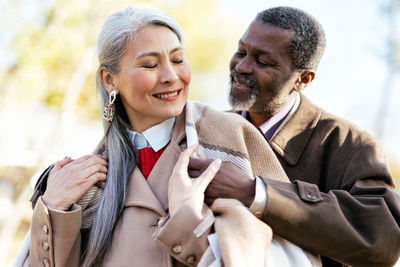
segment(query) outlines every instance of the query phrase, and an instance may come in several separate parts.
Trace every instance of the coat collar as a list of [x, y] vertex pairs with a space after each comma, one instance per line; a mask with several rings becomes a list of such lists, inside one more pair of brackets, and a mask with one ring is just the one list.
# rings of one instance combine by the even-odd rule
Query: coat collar
[[270, 142], [271, 147], [290, 165], [296, 165], [299, 159], [310, 139], [321, 116], [321, 110], [313, 104], [303, 95], [301, 95], [301, 101], [297, 110], [292, 117], [280, 130], [273, 138]]
[[166, 216], [166, 211], [168, 207], [168, 184], [170, 175], [179, 156], [179, 154], [182, 149], [181, 144], [185, 136], [185, 112], [181, 112], [183, 113], [177, 117], [172, 133], [171, 141], [156, 163], [147, 179], [144, 178], [138, 167], [135, 168], [130, 178], [127, 189], [127, 193], [124, 205], [125, 207], [132, 206], [136, 206], [146, 208], [154, 211], [158, 213], [162, 216]]
[[132, 143], [139, 149], [151, 146], [156, 153], [158, 151], [167, 145], [170, 141], [172, 134], [172, 132], [176, 118], [174, 117], [161, 122], [161, 123], [151, 127], [141, 133], [136, 132], [129, 129], [126, 130], [130, 136]]

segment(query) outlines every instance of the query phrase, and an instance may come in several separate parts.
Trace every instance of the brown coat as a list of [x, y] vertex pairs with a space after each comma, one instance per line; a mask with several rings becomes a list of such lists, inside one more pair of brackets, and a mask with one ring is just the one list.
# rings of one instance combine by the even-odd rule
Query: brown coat
[[[381, 147], [369, 134], [344, 120], [329, 114], [313, 104], [302, 95], [301, 102], [297, 111], [270, 143], [292, 183], [288, 184], [266, 179], [268, 200], [263, 219], [278, 234], [290, 241], [314, 253], [322, 255], [353, 266], [392, 266], [400, 255], [400, 196], [394, 192], [394, 185], [388, 165]], [[342, 265], [325, 258], [323, 266], [338, 266]]]

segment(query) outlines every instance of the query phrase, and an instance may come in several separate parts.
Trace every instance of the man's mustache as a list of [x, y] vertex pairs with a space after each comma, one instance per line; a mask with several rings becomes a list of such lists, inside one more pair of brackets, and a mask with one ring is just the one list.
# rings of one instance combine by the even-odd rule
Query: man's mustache
[[251, 88], [254, 88], [256, 83], [251, 79], [249, 79], [246, 75], [240, 74], [235, 70], [232, 70], [230, 73], [230, 77], [231, 83], [235, 80], [243, 83], [247, 86]]

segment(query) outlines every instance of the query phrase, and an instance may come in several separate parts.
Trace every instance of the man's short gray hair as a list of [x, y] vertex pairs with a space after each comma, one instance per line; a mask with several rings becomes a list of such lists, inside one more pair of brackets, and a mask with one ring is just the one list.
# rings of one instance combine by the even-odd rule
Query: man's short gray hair
[[325, 47], [325, 35], [321, 25], [315, 18], [300, 9], [289, 7], [275, 7], [263, 11], [257, 14], [256, 19], [268, 24], [291, 31], [295, 34], [289, 45], [289, 52], [292, 59], [292, 64], [295, 69], [316, 69], [321, 58]]

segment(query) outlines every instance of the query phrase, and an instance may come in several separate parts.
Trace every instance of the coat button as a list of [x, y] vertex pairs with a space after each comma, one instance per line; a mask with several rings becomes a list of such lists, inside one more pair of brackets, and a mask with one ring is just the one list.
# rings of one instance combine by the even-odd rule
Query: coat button
[[175, 254], [180, 254], [182, 251], [183, 250], [181, 245], [176, 245], [172, 248], [172, 252]]
[[253, 214], [258, 218], [260, 218], [262, 216], [262, 212], [261, 211], [257, 211]]
[[44, 233], [47, 234], [48, 234], [48, 226], [47, 225], [43, 225], [43, 229], [42, 227]]
[[195, 263], [196, 259], [197, 258], [193, 255], [189, 256], [186, 260], [186, 261], [188, 264], [192, 264]]
[[50, 265], [50, 263], [48, 259], [44, 259], [43, 262], [43, 263], [45, 267], [49, 267]]
[[309, 199], [314, 200], [316, 199], [316, 196], [309, 194], [308, 193], [306, 197]]
[[42, 247], [46, 252], [49, 248], [49, 246], [48, 242], [44, 242], [42, 243]]

